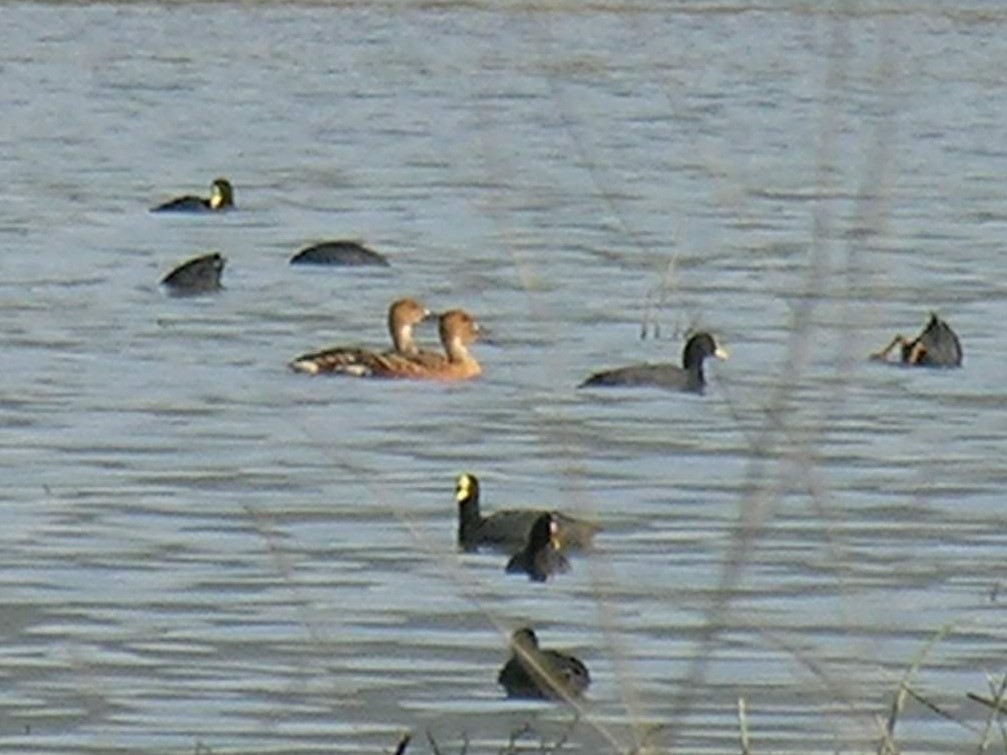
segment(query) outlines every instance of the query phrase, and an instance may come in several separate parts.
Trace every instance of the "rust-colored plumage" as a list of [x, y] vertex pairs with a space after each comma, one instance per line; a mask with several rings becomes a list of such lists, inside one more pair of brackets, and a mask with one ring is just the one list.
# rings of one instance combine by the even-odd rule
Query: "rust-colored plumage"
[[[368, 362], [383, 355], [370, 349], [353, 346], [331, 348], [303, 355], [290, 362], [290, 367], [295, 371], [314, 375], [326, 373], [351, 374], [368, 371]], [[410, 298], [404, 298], [395, 301], [390, 305], [388, 313], [388, 327], [393, 346], [392, 350], [382, 353], [386, 355], [398, 355], [416, 357], [422, 353], [414, 342], [412, 328], [431, 314], [420, 302]]]
[[479, 327], [475, 320], [463, 310], [455, 309], [442, 314], [439, 319], [440, 338], [445, 352], [443, 356], [421, 352], [416, 355], [393, 353], [369, 355], [366, 360], [365, 371], [358, 376], [378, 377], [382, 378], [445, 381], [458, 381], [471, 379], [481, 374], [481, 367], [467, 348], [479, 338]]

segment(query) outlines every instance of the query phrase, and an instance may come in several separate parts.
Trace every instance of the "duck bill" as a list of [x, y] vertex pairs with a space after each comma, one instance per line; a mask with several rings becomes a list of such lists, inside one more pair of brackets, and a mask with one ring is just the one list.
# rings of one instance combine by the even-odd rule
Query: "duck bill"
[[549, 543], [551, 548], [556, 551], [561, 551], [563, 547], [562, 540], [560, 536], [560, 527], [554, 519], [550, 524], [550, 534]]
[[729, 352], [723, 347], [718, 345], [715, 350], [713, 354], [716, 358], [723, 360], [727, 360], [729, 357]]

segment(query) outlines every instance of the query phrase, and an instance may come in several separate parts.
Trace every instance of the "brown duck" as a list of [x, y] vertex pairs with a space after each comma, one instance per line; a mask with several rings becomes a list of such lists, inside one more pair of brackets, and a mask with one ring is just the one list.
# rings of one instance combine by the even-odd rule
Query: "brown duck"
[[361, 361], [361, 371], [352, 374], [364, 377], [372, 377], [452, 382], [471, 379], [481, 375], [481, 367], [467, 348], [479, 338], [479, 324], [464, 310], [456, 309], [441, 314], [439, 318], [439, 335], [445, 354], [440, 355], [423, 352], [413, 355], [393, 353], [367, 355], [367, 359]]
[[289, 366], [295, 371], [313, 375], [325, 373], [346, 374], [352, 375], [367, 371], [370, 362], [382, 356], [395, 355], [414, 357], [422, 354], [413, 339], [412, 329], [431, 314], [421, 303], [411, 298], [405, 298], [394, 301], [390, 306], [388, 312], [388, 327], [393, 346], [392, 350], [381, 354], [371, 350], [352, 346], [331, 348], [303, 355], [291, 361]]

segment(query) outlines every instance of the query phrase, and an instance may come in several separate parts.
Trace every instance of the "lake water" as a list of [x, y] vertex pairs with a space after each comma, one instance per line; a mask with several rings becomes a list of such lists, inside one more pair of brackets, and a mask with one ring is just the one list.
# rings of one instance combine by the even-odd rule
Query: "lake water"
[[[5, 363], [0, 399], [0, 586], [0, 751], [22, 753], [388, 753], [403, 730], [417, 734], [409, 752], [429, 752], [427, 729], [445, 752], [497, 752], [527, 723], [522, 745], [569, 736], [562, 751], [738, 752], [737, 698], [745, 698], [754, 753], [873, 752], [902, 679], [946, 717], [910, 697], [899, 718], [894, 741], [912, 753], [976, 752], [989, 712], [965, 698], [1005, 674], [1004, 506], [1007, 393], [1003, 380], [1007, 212], [1007, 14], [995, 3], [853, 3], [825, 13], [812, 4], [643, 3], [4, 4], [0, 29], [0, 156], [6, 189], [0, 207], [0, 333]], [[383, 343], [388, 301], [413, 294], [435, 309], [466, 307], [493, 333], [476, 348], [485, 376], [452, 386], [305, 378], [284, 368], [295, 354], [339, 342]], [[456, 554], [453, 478], [465, 470], [481, 477], [486, 507], [549, 505], [600, 520], [597, 552], [575, 558], [573, 571], [541, 586], [503, 574], [501, 556]], [[544, 645], [576, 651], [594, 677], [578, 721], [566, 706], [506, 701], [496, 679], [511, 628], [534, 624]], [[677, 359], [688, 327], [710, 328], [733, 354], [710, 368], [707, 396], [574, 390], [590, 370], [646, 359]], [[896, 332], [915, 333], [936, 309], [964, 340], [963, 370], [902, 370], [865, 361]], [[342, 237], [362, 239], [391, 258], [390, 269], [295, 269], [285, 262], [302, 245]], [[196, 300], [166, 298], [156, 282], [177, 263], [205, 249], [226, 254], [225, 292]], [[218, 174], [234, 182], [238, 211], [213, 217], [151, 216], [146, 208], [180, 193], [204, 193]]]

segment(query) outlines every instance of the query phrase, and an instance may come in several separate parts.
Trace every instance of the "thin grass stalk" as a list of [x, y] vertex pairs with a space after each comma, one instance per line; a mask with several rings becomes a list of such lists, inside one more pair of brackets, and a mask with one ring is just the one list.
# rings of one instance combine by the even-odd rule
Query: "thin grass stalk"
[[956, 625], [952, 622], [942, 627], [922, 648], [904, 674], [892, 704], [891, 709], [882, 733], [882, 740], [878, 749], [878, 755], [889, 755], [899, 752], [894, 740], [894, 734], [898, 718], [903, 710], [912, 678], [916, 675], [930, 652]]
[[1004, 742], [1004, 750], [1007, 754], [1007, 735], [1004, 731], [1002, 715], [1007, 710], [1004, 706], [1005, 695], [1007, 695], [1007, 674], [998, 683], [992, 678], [987, 675], [987, 683], [993, 699], [987, 699], [969, 692], [966, 697], [981, 703], [989, 708], [989, 714], [986, 721], [977, 753], [985, 753], [991, 743], [994, 721], [996, 721]]
[[740, 747], [742, 755], [751, 755], [750, 741], [746, 705], [746, 701], [744, 697], [739, 697], [737, 703], [739, 730]]

